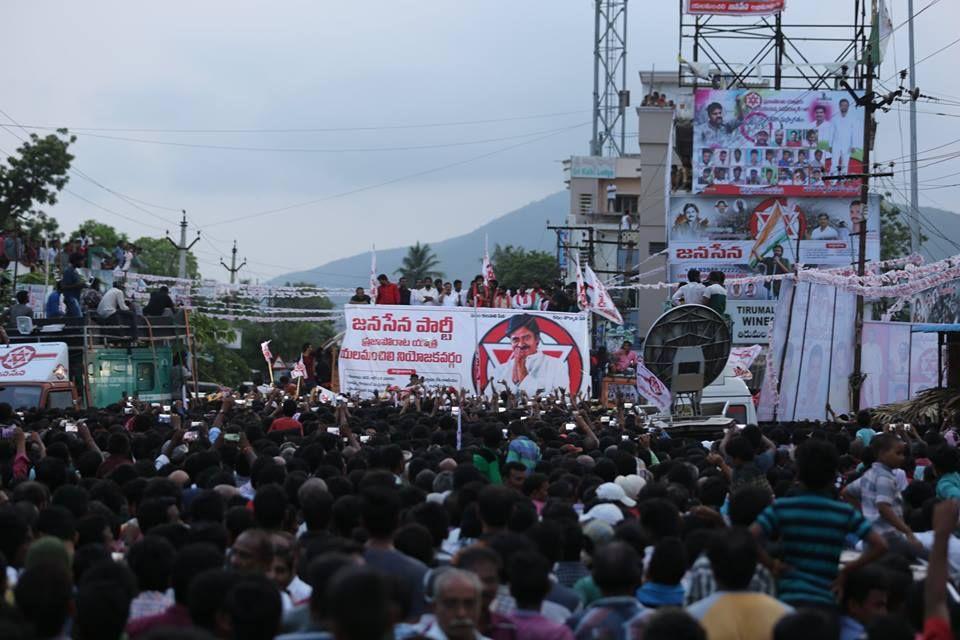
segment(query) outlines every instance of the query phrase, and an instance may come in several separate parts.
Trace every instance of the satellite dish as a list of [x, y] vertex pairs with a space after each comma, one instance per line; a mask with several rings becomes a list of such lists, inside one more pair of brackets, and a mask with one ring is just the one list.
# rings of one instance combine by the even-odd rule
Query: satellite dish
[[644, 364], [674, 393], [698, 393], [721, 375], [727, 362], [731, 348], [731, 330], [722, 316], [707, 306], [690, 304], [678, 306], [661, 315], [649, 330], [644, 343]]

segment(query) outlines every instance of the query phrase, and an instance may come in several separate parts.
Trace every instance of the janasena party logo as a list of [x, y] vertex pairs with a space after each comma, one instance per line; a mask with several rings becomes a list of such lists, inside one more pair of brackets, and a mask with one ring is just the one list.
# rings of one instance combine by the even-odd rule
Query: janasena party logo
[[[580, 390], [583, 379], [584, 365], [582, 356], [575, 340], [562, 325], [548, 318], [529, 314], [518, 314], [496, 324], [481, 337], [473, 358], [473, 383], [475, 393], [485, 393], [491, 381], [502, 391], [502, 379], [507, 381], [512, 390], [516, 391], [518, 386], [532, 395], [537, 388], [547, 392], [554, 392], [554, 382], [566, 383], [567, 389], [576, 393]], [[512, 381], [512, 366], [508, 365], [514, 355], [514, 341], [520, 346], [528, 346], [532, 358], [535, 347], [537, 356], [542, 358], [536, 367], [528, 360], [530, 382], [525, 385], [523, 379], [516, 383]]]

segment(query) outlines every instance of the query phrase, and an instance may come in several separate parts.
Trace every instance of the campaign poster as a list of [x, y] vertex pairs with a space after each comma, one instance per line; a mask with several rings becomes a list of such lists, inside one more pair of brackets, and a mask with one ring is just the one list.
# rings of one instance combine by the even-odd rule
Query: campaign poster
[[707, 88], [696, 90], [694, 99], [693, 192], [713, 195], [856, 196], [861, 188], [858, 179], [837, 180], [830, 178], [862, 172], [864, 114], [847, 93], [838, 91], [795, 91], [755, 89], [716, 90]]
[[[669, 263], [685, 265], [678, 272], [685, 273], [690, 267], [709, 271], [723, 266], [727, 277], [783, 274], [792, 272], [798, 262], [808, 266], [843, 266], [856, 262], [859, 252], [859, 232], [866, 226], [867, 260], [878, 260], [880, 252], [880, 230], [879, 199], [873, 196], [865, 208], [859, 198], [791, 197], [711, 197], [702, 195], [670, 198], [667, 225]], [[776, 298], [780, 285], [774, 283], [762, 287], [769, 298]]]
[[864, 323], [863, 340], [862, 370], [866, 376], [861, 391], [861, 406], [868, 408], [890, 403], [902, 402], [912, 398], [920, 391], [936, 387], [938, 382], [937, 369], [937, 334], [913, 333], [911, 323], [883, 322], [869, 322]]
[[412, 374], [425, 378], [426, 387], [450, 387], [488, 396], [492, 391], [526, 392], [529, 396], [562, 388], [574, 394], [588, 392], [590, 380], [588, 326], [588, 314], [522, 311], [518, 310], [398, 306], [345, 305], [346, 327], [338, 363], [341, 390], [369, 395], [379, 393], [392, 386], [406, 387]]
[[916, 295], [911, 301], [912, 315], [912, 320], [919, 323], [952, 324], [960, 323], [960, 279], [927, 290]]
[[685, 4], [685, 12], [692, 15], [718, 15], [741, 16], [757, 16], [770, 15], [781, 12], [785, 9], [786, 0], [687, 0]]

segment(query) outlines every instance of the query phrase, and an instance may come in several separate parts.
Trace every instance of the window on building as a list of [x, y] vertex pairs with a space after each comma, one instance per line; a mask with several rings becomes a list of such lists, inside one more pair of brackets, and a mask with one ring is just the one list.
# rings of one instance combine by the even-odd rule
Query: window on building
[[627, 213], [625, 212], [636, 213], [638, 210], [638, 196], [634, 195], [618, 195], [615, 204], [615, 210], [619, 213]]
[[594, 209], [593, 204], [593, 198], [591, 194], [580, 194], [578, 201], [578, 212], [582, 215], [588, 215], [592, 213]]

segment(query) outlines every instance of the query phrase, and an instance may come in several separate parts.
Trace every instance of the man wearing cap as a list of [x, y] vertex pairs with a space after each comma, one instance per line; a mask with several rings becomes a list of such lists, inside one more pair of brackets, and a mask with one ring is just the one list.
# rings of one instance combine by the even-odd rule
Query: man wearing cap
[[493, 379], [495, 389], [505, 388], [515, 394], [525, 392], [531, 396], [540, 391], [552, 392], [558, 388], [569, 390], [569, 377], [566, 364], [558, 358], [548, 356], [540, 351], [540, 330], [535, 317], [528, 314], [517, 314], [510, 319], [507, 334], [513, 349], [511, 356], [506, 362], [496, 367]]

